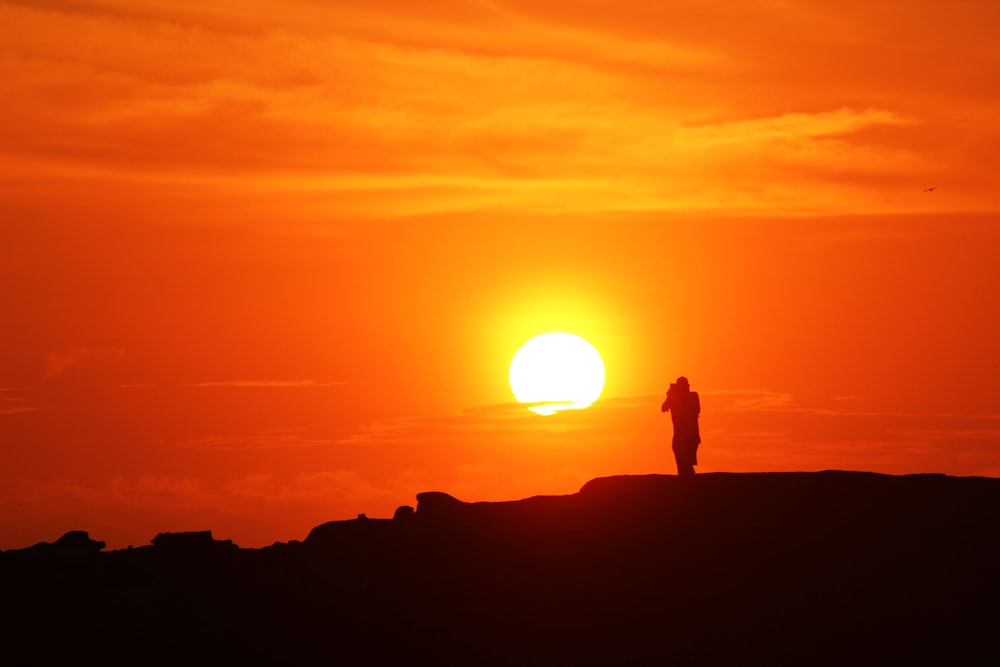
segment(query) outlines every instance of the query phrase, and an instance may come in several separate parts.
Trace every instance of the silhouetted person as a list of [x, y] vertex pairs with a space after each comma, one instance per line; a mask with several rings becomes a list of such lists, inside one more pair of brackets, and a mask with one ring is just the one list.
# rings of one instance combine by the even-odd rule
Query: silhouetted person
[[700, 400], [698, 394], [690, 390], [688, 378], [681, 376], [676, 382], [671, 384], [661, 408], [662, 412], [670, 411], [673, 424], [672, 448], [677, 465], [678, 475], [683, 477], [695, 475], [694, 467], [697, 463], [697, 448], [701, 441], [698, 422], [700, 411]]

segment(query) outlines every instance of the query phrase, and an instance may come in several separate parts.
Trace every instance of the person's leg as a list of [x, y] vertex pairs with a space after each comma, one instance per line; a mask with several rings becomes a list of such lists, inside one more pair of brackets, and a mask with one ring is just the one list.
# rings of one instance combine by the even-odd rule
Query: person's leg
[[684, 447], [674, 443], [672, 448], [675, 458], [677, 469], [677, 473], [679, 477], [688, 477], [695, 475], [693, 465], [694, 461], [694, 457], [691, 452], [687, 451]]

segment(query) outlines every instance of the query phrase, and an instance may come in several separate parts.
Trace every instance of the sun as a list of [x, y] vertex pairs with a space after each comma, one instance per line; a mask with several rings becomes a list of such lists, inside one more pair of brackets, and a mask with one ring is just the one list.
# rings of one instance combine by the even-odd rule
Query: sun
[[551, 415], [560, 410], [587, 408], [599, 398], [605, 384], [605, 369], [603, 361], [597, 349], [585, 339], [570, 333], [552, 332], [539, 335], [524, 343], [513, 357], [509, 370], [509, 381], [513, 393], [518, 402], [537, 404], [528, 408], [539, 415]]

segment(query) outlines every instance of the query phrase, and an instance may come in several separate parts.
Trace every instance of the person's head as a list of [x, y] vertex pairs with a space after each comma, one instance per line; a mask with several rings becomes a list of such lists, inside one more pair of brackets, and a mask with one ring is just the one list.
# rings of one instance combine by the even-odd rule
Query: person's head
[[683, 376], [678, 377], [675, 384], [682, 389], [689, 389], [689, 382], [687, 378]]

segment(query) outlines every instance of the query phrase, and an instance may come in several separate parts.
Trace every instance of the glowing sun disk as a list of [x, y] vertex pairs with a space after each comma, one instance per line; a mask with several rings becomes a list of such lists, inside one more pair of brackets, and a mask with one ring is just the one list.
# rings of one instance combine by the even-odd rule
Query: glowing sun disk
[[510, 364], [509, 375], [510, 386], [515, 397], [519, 402], [537, 404], [528, 408], [540, 415], [550, 415], [561, 410], [586, 408], [599, 398], [605, 384], [605, 369], [600, 354], [594, 346], [584, 339], [573, 334], [558, 332], [540, 334], [526, 342], [515, 354]]

